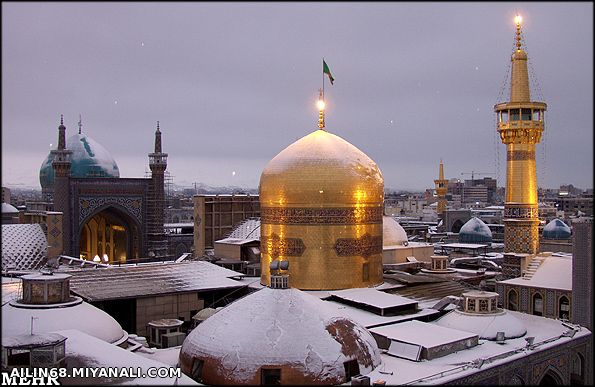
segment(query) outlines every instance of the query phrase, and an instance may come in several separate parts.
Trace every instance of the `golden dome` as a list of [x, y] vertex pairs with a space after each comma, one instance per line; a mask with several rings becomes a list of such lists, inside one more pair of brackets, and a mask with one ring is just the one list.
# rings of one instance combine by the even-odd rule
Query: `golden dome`
[[382, 224], [384, 185], [382, 174], [376, 163], [360, 150], [340, 137], [322, 130], [317, 130], [291, 144], [271, 160], [263, 171], [260, 181], [261, 231], [261, 283], [269, 285], [269, 264], [273, 259], [289, 260], [290, 286], [302, 289], [340, 289], [375, 285], [382, 282]]
[[281, 206], [287, 202], [293, 205], [306, 204], [324, 207], [347, 203], [376, 203], [383, 200], [384, 184], [382, 175], [376, 163], [360, 150], [340, 137], [324, 130], [316, 130], [288, 146], [270, 161], [263, 171], [260, 181], [260, 199], [262, 204], [268, 206]]

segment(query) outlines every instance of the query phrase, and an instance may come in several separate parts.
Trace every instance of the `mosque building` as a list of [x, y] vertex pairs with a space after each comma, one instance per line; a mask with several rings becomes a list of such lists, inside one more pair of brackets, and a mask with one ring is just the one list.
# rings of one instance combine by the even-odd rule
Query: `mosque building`
[[40, 180], [44, 200], [53, 203], [53, 210], [62, 213], [62, 224], [49, 222], [47, 233], [62, 240], [62, 251], [57, 253], [87, 260], [101, 261], [105, 263], [123, 263], [130, 259], [144, 258], [150, 256], [163, 257], [167, 255], [167, 241], [163, 230], [164, 210], [164, 174], [167, 167], [167, 153], [162, 153], [161, 134], [158, 122], [155, 134], [155, 151], [149, 154], [149, 163], [152, 178], [120, 178], [119, 169], [116, 162], [106, 149], [83, 131], [80, 120], [78, 133], [66, 138], [66, 129], [62, 117], [58, 131], [58, 146], [45, 159], [40, 169]]

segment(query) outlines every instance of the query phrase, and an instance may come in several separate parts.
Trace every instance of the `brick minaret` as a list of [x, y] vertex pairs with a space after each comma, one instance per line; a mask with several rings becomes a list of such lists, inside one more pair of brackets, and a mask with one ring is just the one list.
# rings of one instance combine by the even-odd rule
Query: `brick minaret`
[[156, 257], [163, 257], [167, 255], [167, 242], [165, 237], [163, 225], [164, 221], [165, 194], [164, 185], [164, 176], [167, 165], [167, 153], [162, 153], [161, 131], [160, 133], [159, 122], [157, 122], [157, 128], [155, 134], [155, 145], [154, 152], [149, 154], [149, 164], [152, 174], [150, 188], [147, 219], [148, 237], [148, 247], [149, 255], [152, 251]]
[[63, 117], [61, 114], [61, 122], [59, 128], [58, 148], [51, 151], [53, 157], [52, 166], [54, 173], [54, 184], [53, 203], [54, 211], [62, 212], [63, 216], [63, 249], [62, 254], [71, 254], [72, 248], [71, 238], [70, 195], [70, 181], [71, 159], [72, 151], [66, 149], [66, 128], [63, 123]]

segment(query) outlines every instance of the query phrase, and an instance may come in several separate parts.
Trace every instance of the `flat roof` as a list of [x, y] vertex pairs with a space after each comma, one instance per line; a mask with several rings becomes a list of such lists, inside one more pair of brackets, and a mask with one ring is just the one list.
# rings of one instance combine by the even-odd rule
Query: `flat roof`
[[489, 246], [486, 244], [480, 244], [460, 243], [451, 243], [449, 244], [444, 244], [440, 246], [442, 247], [451, 248], [472, 249], [472, 250], [476, 249], [485, 248]]
[[205, 261], [190, 261], [177, 263], [157, 263], [138, 266], [117, 267], [113, 266], [105, 269], [68, 271], [73, 276], [70, 280], [70, 289], [75, 294], [90, 302], [95, 301], [143, 297], [169, 294], [183, 292], [191, 292], [242, 287], [243, 283], [229, 278], [245, 276], [244, 274], [227, 269]]
[[417, 308], [417, 301], [397, 295], [387, 293], [371, 288], [355, 288], [329, 292], [329, 296], [330, 300], [335, 300], [369, 309], [375, 313], [382, 315], [393, 312], [397, 312], [412, 308]]
[[572, 290], [572, 256], [559, 254], [555, 254], [544, 259], [531, 278], [525, 277], [519, 277], [497, 282], [503, 284], [524, 286], [563, 290]]
[[419, 345], [425, 348], [431, 348], [469, 339], [478, 336], [477, 334], [444, 327], [435, 324], [422, 322], [415, 320], [378, 327], [368, 329], [372, 332], [393, 340], [401, 341], [406, 343]]

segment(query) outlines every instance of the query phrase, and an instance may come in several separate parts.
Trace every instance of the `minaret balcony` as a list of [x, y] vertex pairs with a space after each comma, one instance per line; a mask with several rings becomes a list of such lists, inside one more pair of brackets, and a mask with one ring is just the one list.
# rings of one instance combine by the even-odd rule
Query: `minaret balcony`
[[540, 142], [542, 133], [544, 129], [543, 126], [543, 121], [537, 121], [530, 120], [526, 121], [511, 121], [498, 123], [498, 131], [500, 134], [501, 139], [504, 144], [516, 143], [531, 144], [536, 144]]

